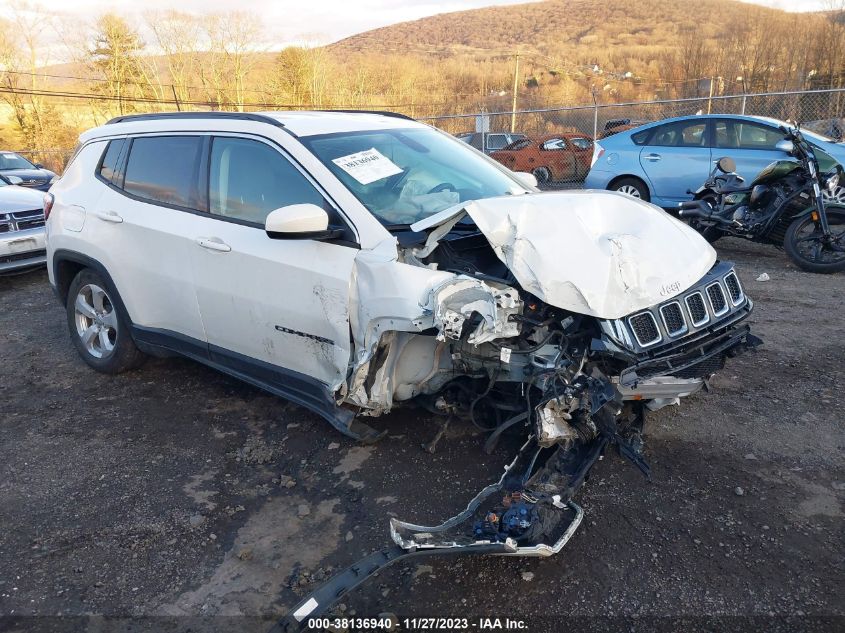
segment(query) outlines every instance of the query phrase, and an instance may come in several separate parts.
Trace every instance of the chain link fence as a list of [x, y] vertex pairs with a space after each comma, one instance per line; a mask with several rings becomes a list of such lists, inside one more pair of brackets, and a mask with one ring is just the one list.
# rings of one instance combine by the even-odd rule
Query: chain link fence
[[73, 148], [68, 149], [46, 149], [42, 150], [32, 149], [28, 149], [16, 150], [16, 152], [34, 164], [38, 165], [57, 173], [61, 173], [73, 153]]
[[[501, 147], [502, 135], [514, 133], [524, 135], [535, 142], [515, 150], [517, 152], [533, 152], [545, 138], [567, 134], [577, 134], [599, 140], [614, 133], [642, 124], [672, 117], [700, 114], [745, 114], [799, 122], [804, 127], [828, 136], [839, 137], [845, 133], [845, 89], [785, 92], [609, 104], [527, 110], [523, 111], [445, 115], [421, 119], [454, 135], [484, 131], [485, 141], [477, 135], [473, 144], [480, 148], [483, 141], [489, 151]], [[583, 169], [548, 170], [545, 165], [538, 165], [541, 176], [551, 176], [543, 185], [551, 188], [577, 185], [586, 175]], [[511, 167], [520, 165], [521, 157], [517, 157], [506, 164]], [[558, 151], [578, 153], [576, 149], [564, 147]], [[557, 156], [551, 159], [560, 162], [567, 159]], [[534, 151], [535, 163], [540, 155]], [[503, 154], [494, 157], [504, 160]]]
[[[502, 138], [503, 134], [517, 133], [525, 136], [533, 142], [524, 145], [536, 148], [544, 137], [573, 133], [591, 139], [600, 139], [630, 127], [671, 117], [698, 114], [747, 114], [800, 122], [805, 127], [836, 138], [845, 132], [845, 89], [785, 92], [637, 102], [560, 107], [500, 112], [481, 112], [466, 114], [446, 114], [420, 119], [454, 135], [485, 131], [484, 142], [488, 150], [501, 148], [505, 141], [510, 142], [513, 137]], [[567, 158], [567, 169], [551, 169], [545, 185], [551, 187], [570, 187], [582, 182], [589, 168], [592, 149], [581, 147], [577, 161], [573, 162]], [[47, 149], [25, 149], [17, 151], [31, 161], [60, 173], [73, 151], [73, 147]], [[522, 170], [512, 162], [509, 167]], [[473, 142], [480, 148], [481, 142]]]

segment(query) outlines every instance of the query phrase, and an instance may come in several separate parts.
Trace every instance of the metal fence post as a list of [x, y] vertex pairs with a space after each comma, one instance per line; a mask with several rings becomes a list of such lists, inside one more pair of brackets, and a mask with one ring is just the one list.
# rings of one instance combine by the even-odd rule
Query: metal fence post
[[743, 94], [742, 96], [741, 109], [741, 114], [745, 116], [746, 110], [747, 95]]

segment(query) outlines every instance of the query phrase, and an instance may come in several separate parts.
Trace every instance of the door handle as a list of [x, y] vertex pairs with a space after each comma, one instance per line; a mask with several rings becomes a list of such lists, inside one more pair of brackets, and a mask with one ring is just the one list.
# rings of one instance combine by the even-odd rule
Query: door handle
[[214, 237], [207, 238], [205, 237], [196, 238], [196, 243], [200, 246], [209, 250], [212, 250], [220, 252], [231, 252], [231, 247], [218, 238]]
[[116, 223], [121, 223], [125, 220], [117, 213], [113, 211], [105, 211], [103, 212], [98, 212], [94, 215], [100, 219], [107, 222]]
[[658, 161], [662, 159], [661, 155], [654, 153], [653, 153], [646, 155], [644, 158], [647, 160], [654, 162]]

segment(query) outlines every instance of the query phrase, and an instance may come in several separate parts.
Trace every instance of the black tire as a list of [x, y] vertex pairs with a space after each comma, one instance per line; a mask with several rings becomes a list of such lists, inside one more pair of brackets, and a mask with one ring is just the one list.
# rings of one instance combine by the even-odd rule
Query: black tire
[[650, 193], [645, 183], [638, 178], [632, 177], [624, 177], [613, 182], [608, 188], [610, 190], [624, 193], [633, 197], [641, 199], [646, 202], [650, 202]]
[[538, 184], [546, 184], [551, 182], [551, 172], [548, 168], [544, 166], [540, 166], [533, 169], [532, 173], [537, 180]]
[[90, 269], [82, 269], [71, 282], [68, 292], [66, 303], [66, 314], [68, 327], [73, 343], [83, 360], [94, 369], [102, 373], [115, 374], [137, 367], [145, 360], [145, 356], [136, 346], [131, 336], [128, 320], [120, 307], [120, 302], [116, 302], [108, 286], [98, 273]]
[[821, 251], [822, 259], [828, 261], [819, 261], [807, 250], [811, 250], [815, 241], [807, 237], [813, 235], [815, 224], [810, 214], [796, 218], [787, 229], [784, 240], [784, 249], [792, 261], [802, 269], [814, 273], [827, 274], [839, 272], [845, 270], [845, 207], [834, 208], [826, 207], [827, 215], [831, 230], [835, 237], [834, 243], [830, 245], [823, 245]]

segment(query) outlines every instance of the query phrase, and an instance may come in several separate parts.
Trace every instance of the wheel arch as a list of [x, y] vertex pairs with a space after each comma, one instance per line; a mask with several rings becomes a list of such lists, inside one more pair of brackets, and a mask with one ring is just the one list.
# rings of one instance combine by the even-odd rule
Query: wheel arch
[[650, 196], [653, 194], [647, 182], [641, 177], [637, 175], [633, 174], [623, 174], [615, 177], [608, 183], [607, 188], [609, 190], [613, 188], [619, 181], [627, 179], [631, 179], [636, 180], [641, 183]]
[[112, 278], [103, 264], [90, 257], [74, 251], [60, 249], [55, 252], [52, 259], [55, 284], [55, 289], [59, 299], [64, 306], [67, 302], [69, 288], [74, 278], [84, 269], [90, 269], [100, 275], [107, 287], [108, 293], [132, 325], [132, 319]]

